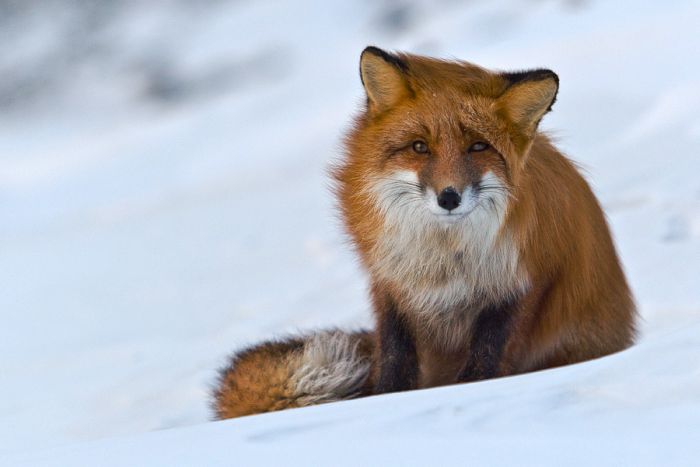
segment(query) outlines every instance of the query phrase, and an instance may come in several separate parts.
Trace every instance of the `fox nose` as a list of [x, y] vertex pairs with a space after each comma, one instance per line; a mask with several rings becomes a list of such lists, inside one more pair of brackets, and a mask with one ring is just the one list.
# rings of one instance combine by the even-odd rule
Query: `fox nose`
[[438, 195], [437, 200], [439, 206], [446, 210], [450, 211], [458, 207], [461, 201], [461, 197], [459, 193], [452, 187], [447, 187]]

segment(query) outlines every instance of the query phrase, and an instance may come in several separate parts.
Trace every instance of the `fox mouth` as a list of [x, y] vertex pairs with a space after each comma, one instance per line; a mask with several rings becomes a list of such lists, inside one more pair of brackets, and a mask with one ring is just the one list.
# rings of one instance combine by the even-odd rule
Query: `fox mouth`
[[451, 225], [456, 224], [467, 218], [468, 216], [474, 209], [470, 209], [470, 210], [463, 212], [436, 213], [433, 213], [434, 217], [441, 222], [445, 224]]

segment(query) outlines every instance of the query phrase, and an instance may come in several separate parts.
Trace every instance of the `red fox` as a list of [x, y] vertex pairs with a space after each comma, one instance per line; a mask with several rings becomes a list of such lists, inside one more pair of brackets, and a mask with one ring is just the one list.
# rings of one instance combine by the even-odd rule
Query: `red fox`
[[332, 169], [340, 208], [347, 230], [368, 274], [376, 326], [373, 332], [328, 331], [261, 344], [236, 354], [222, 371], [212, 406], [220, 419], [369, 395], [495, 378], [580, 362], [623, 350], [634, 342], [637, 314], [603, 212], [579, 170], [536, 128], [554, 103], [559, 85], [558, 75], [546, 69], [518, 72], [494, 72], [466, 62], [442, 60], [367, 47], [360, 57], [360, 75], [368, 100], [345, 140], [345, 158]]

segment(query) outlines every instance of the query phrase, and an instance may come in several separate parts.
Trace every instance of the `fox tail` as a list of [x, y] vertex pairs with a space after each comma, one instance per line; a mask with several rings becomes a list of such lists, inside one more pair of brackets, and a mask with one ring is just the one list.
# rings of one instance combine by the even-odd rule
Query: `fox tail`
[[339, 330], [330, 330], [303, 336], [296, 336], [279, 340], [264, 342], [241, 351], [233, 355], [228, 365], [220, 370], [219, 379], [214, 391], [212, 405], [218, 420], [297, 407], [301, 407], [342, 400], [368, 395], [371, 387], [370, 374], [372, 347], [372, 333], [368, 331], [346, 332]]

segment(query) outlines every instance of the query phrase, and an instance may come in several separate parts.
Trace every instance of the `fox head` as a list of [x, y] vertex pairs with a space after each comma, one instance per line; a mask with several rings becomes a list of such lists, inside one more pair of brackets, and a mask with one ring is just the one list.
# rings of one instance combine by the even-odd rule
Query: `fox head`
[[558, 76], [551, 71], [542, 69], [515, 73], [495, 73], [466, 62], [447, 61], [406, 54], [391, 54], [375, 47], [368, 47], [361, 53], [360, 74], [367, 98], [367, 107], [347, 141], [349, 156], [370, 176], [384, 180], [384, 187], [405, 201], [419, 204], [443, 224], [459, 223], [477, 208], [485, 208], [496, 203], [504, 204], [515, 190], [539, 122], [554, 102], [558, 88]]
[[[481, 260], [501, 229], [510, 205], [518, 196], [518, 187], [540, 120], [550, 110], [558, 91], [558, 77], [553, 71], [541, 69], [514, 73], [493, 72], [466, 62], [441, 60], [401, 53], [391, 54], [375, 47], [367, 47], [360, 57], [360, 74], [366, 95], [366, 105], [346, 138], [346, 159], [334, 169], [340, 205], [348, 228], [365, 261], [371, 267], [383, 264], [387, 275], [403, 268], [406, 278], [414, 270], [425, 271], [424, 278], [447, 276], [451, 271], [428, 270], [428, 265], [455, 263], [450, 258], [456, 256], [472, 263]], [[503, 259], [504, 268], [511, 271], [514, 261]], [[439, 244], [452, 246], [438, 251]]]

